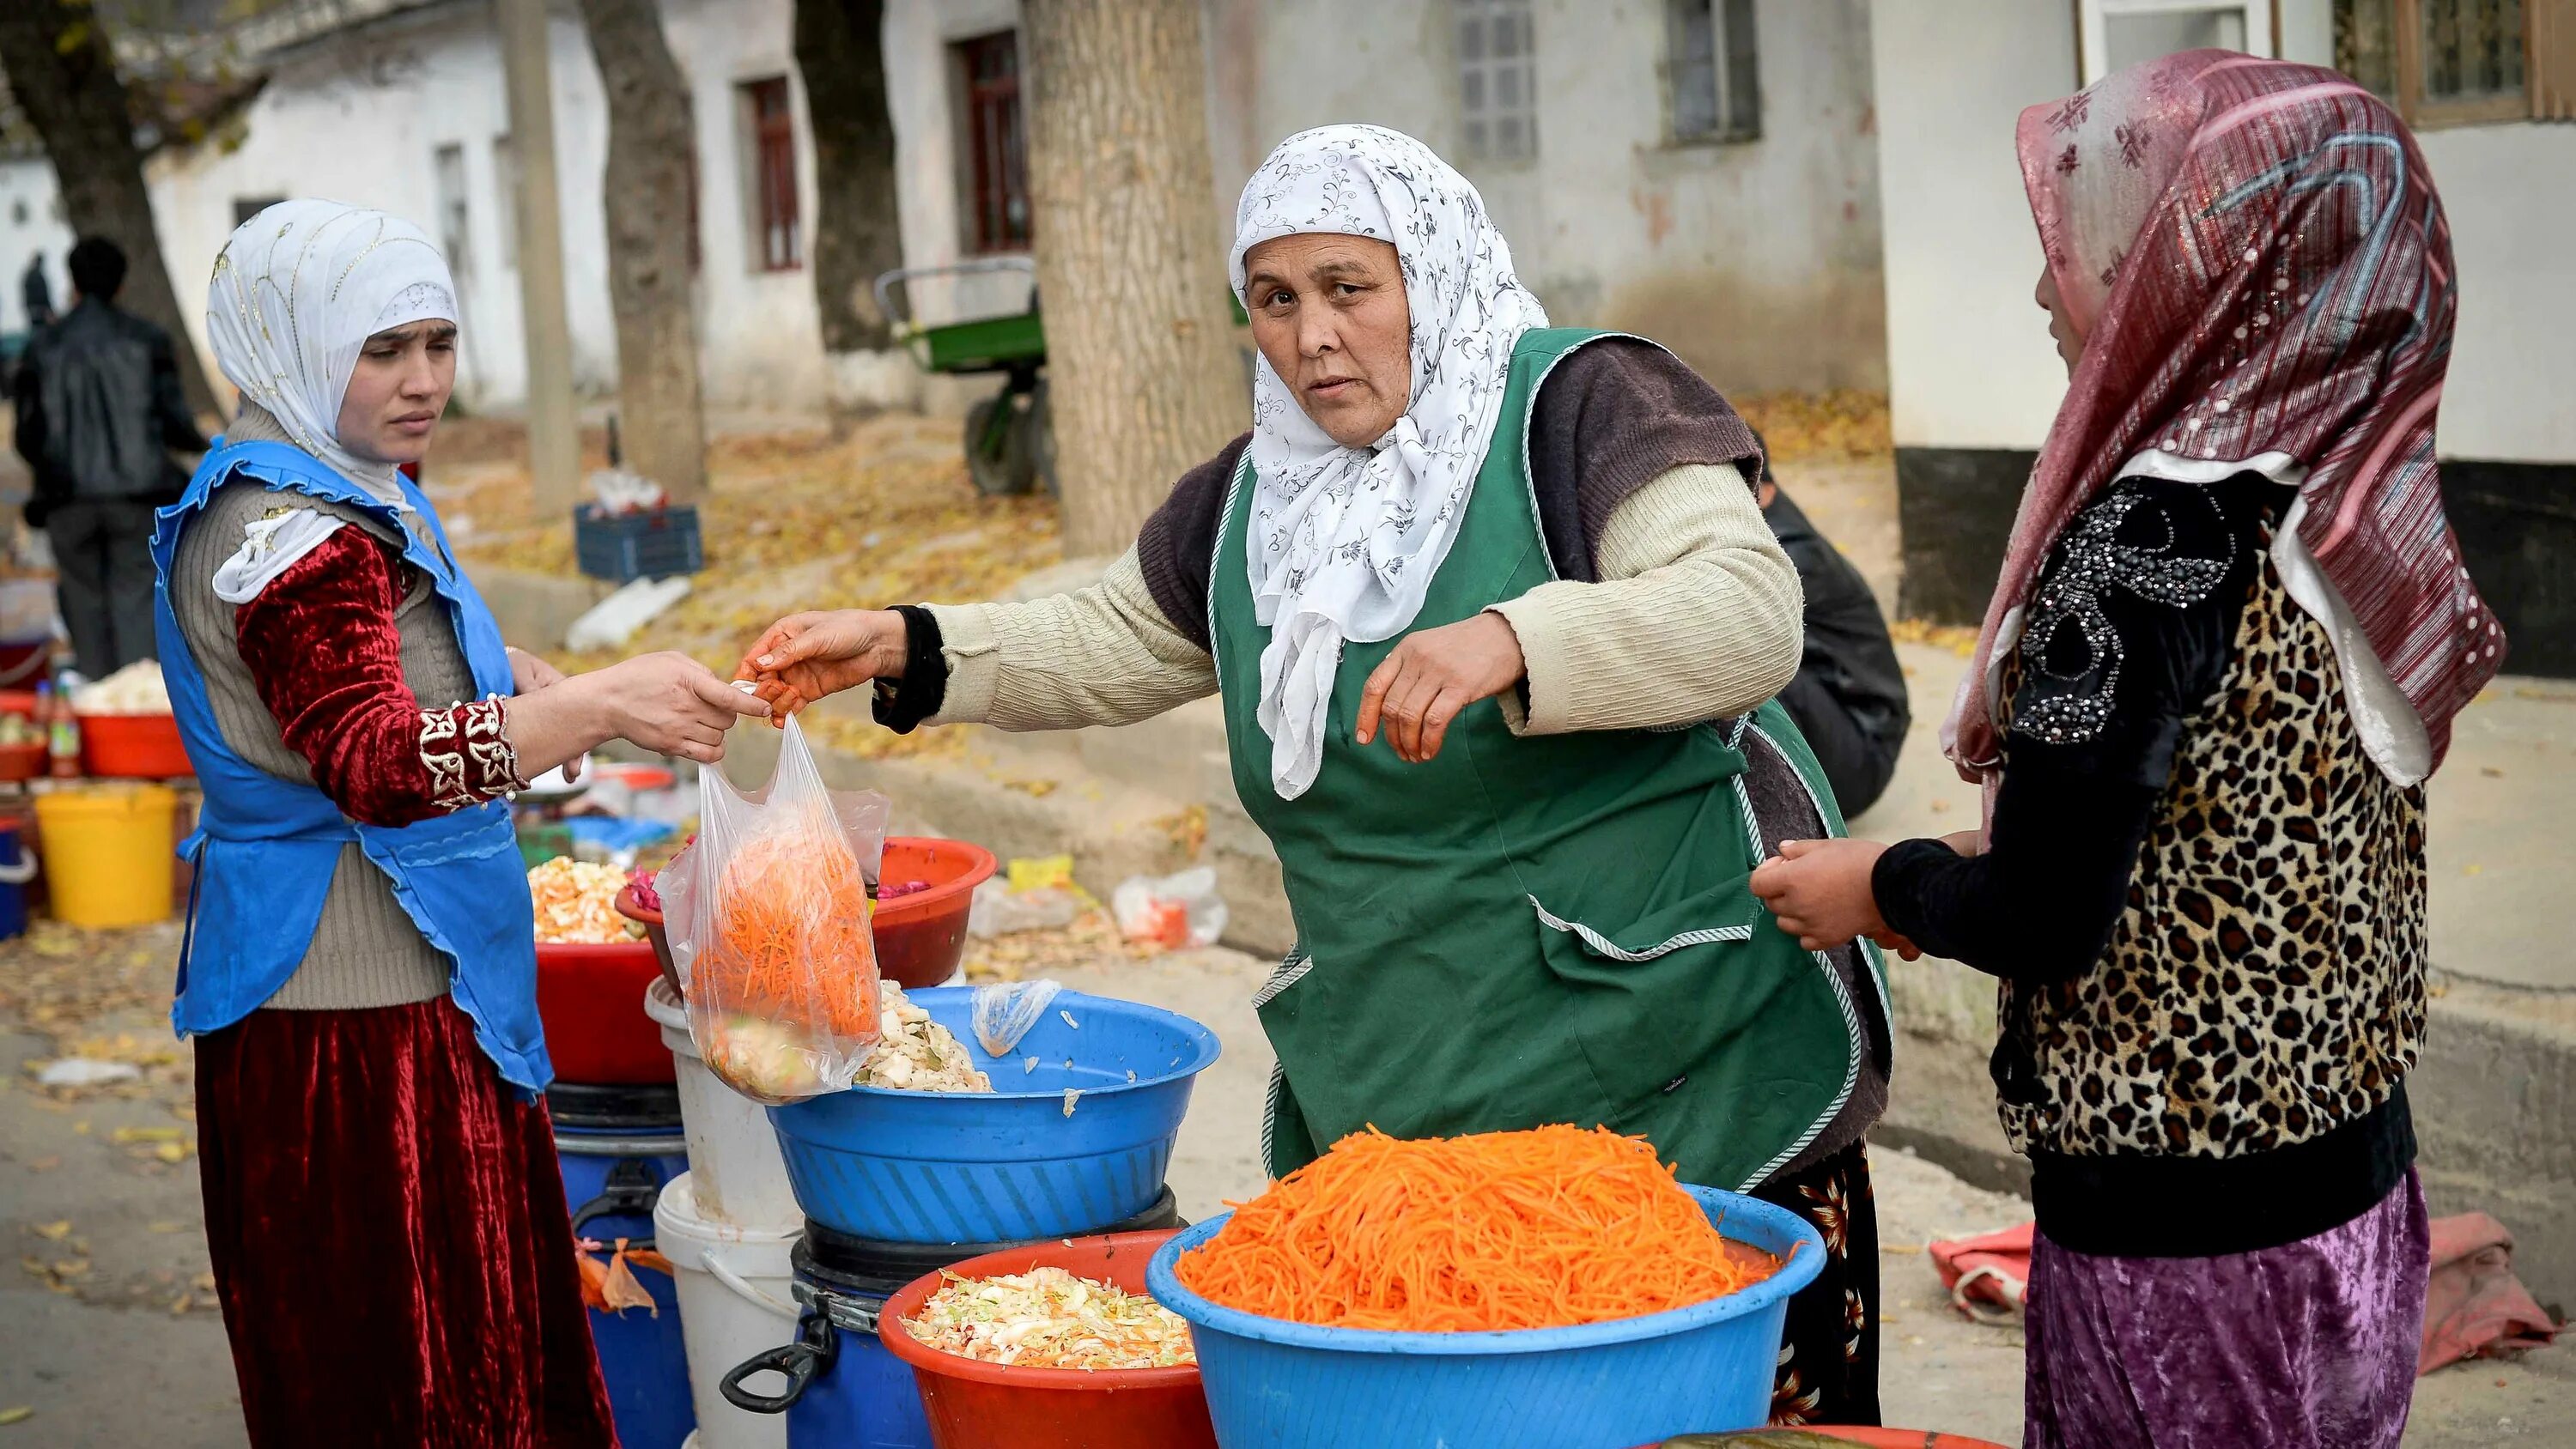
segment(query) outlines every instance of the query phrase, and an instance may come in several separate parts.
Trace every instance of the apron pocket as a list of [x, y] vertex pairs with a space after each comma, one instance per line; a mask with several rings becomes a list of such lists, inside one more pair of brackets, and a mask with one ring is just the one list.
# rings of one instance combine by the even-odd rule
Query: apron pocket
[[1563, 1002], [1567, 1027], [1615, 1115], [1614, 1125], [1627, 1126], [1638, 1109], [1682, 1088], [1717, 1040], [1728, 1034], [1726, 1020], [1733, 1015], [1728, 967], [1749, 948], [1760, 908], [1741, 879], [1621, 926], [1604, 925], [1553, 909], [1535, 896], [1530, 898], [1543, 964], [1568, 990]]

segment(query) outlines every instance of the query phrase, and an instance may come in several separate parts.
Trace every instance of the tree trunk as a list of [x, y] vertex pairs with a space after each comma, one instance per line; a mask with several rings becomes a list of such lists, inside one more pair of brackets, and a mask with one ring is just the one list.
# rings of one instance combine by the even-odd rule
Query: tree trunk
[[[110, 40], [96, 9], [85, 0], [0, 0], [0, 69], [51, 161], [70, 226], [77, 235], [106, 237], [125, 251], [129, 268], [117, 304], [170, 332], [186, 400], [198, 413], [220, 412], [188, 332], [161, 251], [124, 83], [117, 74]], [[214, 258], [188, 258], [197, 298]]]
[[885, 349], [893, 339], [871, 292], [875, 276], [902, 266], [893, 123], [887, 101], [882, 41], [884, 0], [795, 0], [794, 51], [805, 89], [812, 132], [819, 203], [813, 255], [813, 276], [825, 349], [837, 353]]
[[662, 485], [674, 503], [698, 502], [706, 492], [705, 440], [690, 258], [694, 198], [690, 172], [696, 147], [690, 94], [665, 41], [655, 0], [581, 0], [581, 8], [606, 97], [610, 126], [603, 188], [612, 293], [620, 368], [621, 431], [627, 468]]
[[1069, 554], [1099, 554], [1125, 548], [1183, 471], [1205, 460], [1246, 424], [1247, 388], [1231, 317], [1206, 136], [1199, 0], [1025, 0], [1023, 8], [1034, 240], [1048, 351], [1049, 385]]

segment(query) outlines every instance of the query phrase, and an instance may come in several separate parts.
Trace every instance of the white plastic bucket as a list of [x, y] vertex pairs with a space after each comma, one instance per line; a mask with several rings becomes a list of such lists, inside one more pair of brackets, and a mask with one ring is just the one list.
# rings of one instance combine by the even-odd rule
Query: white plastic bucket
[[706, 1068], [690, 1034], [686, 1010], [665, 980], [652, 980], [643, 1002], [675, 1059], [678, 1092], [697, 1211], [711, 1221], [750, 1228], [795, 1232], [805, 1219], [789, 1182], [776, 1137], [763, 1106], [729, 1089]]
[[721, 1394], [721, 1381], [734, 1366], [776, 1344], [782, 1333], [791, 1332], [798, 1314], [792, 1299], [791, 1252], [802, 1231], [738, 1227], [700, 1217], [692, 1189], [692, 1174], [682, 1174], [665, 1186], [654, 1211], [656, 1247], [672, 1263], [699, 1449], [786, 1449], [786, 1418], [734, 1408]]

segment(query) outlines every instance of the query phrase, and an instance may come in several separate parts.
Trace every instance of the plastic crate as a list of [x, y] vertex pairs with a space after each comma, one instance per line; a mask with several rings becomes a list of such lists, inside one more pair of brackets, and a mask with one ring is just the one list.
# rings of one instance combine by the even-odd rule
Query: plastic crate
[[697, 572], [704, 564], [698, 513], [694, 506], [675, 506], [649, 512], [603, 516], [595, 504], [581, 504], [573, 511], [577, 564], [581, 574], [621, 585], [641, 577], [660, 578]]

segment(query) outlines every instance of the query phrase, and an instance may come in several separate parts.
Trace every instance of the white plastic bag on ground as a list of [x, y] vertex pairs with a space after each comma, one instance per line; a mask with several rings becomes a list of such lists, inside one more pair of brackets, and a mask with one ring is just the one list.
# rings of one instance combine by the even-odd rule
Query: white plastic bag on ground
[[1075, 920], [1081, 910], [1081, 898], [1072, 889], [1048, 887], [1014, 892], [1005, 880], [997, 876], [980, 883], [972, 895], [967, 930], [972, 937], [987, 938], [1029, 930], [1065, 927]]
[[1215, 944], [1227, 923], [1227, 907], [1217, 890], [1213, 867], [1199, 867], [1164, 878], [1131, 877], [1114, 890], [1110, 906], [1122, 934], [1127, 940], [1158, 944], [1170, 949], [1202, 947]]
[[1041, 1018], [1061, 990], [1059, 982], [1047, 979], [990, 984], [975, 988], [970, 1016], [976, 1038], [988, 1054], [998, 1057], [1008, 1054]]

